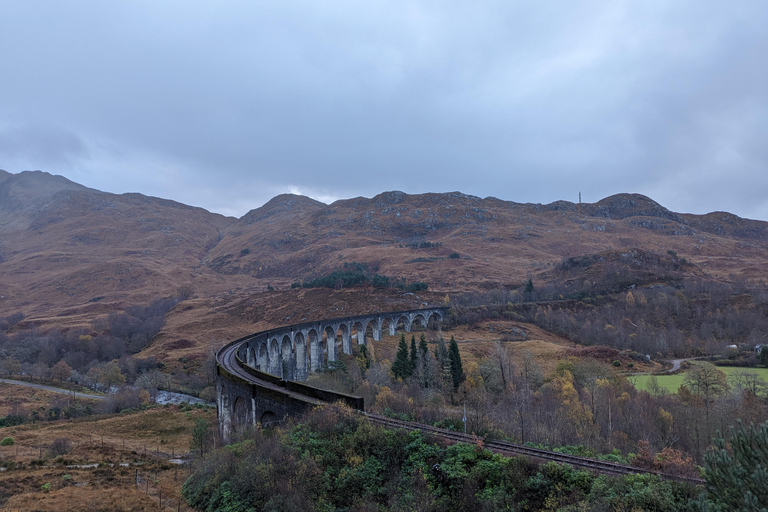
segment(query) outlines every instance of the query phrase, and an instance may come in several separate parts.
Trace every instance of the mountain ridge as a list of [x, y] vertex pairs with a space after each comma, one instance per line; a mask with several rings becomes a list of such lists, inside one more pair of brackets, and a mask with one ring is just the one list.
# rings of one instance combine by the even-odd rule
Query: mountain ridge
[[377, 273], [410, 282], [423, 281], [439, 293], [494, 287], [517, 286], [530, 277], [539, 283], [554, 278], [551, 269], [568, 258], [636, 248], [663, 254], [670, 250], [694, 265], [688, 270], [722, 280], [734, 276], [759, 279], [768, 269], [768, 223], [719, 212], [698, 215], [673, 212], [641, 194], [615, 194], [594, 203], [554, 202], [546, 205], [476, 197], [459, 192], [410, 194], [394, 190], [368, 198], [343, 199], [327, 204], [295, 194], [281, 194], [237, 219], [166, 199], [136, 194], [112, 194], [90, 189], [59, 176], [37, 171], [14, 174], [0, 172], [0, 317], [17, 311], [49, 323], [54, 317], [67, 322], [84, 322], [90, 317], [173, 293], [180, 287], [192, 289], [201, 300], [215, 302], [221, 296], [246, 296], [265, 292], [268, 287], [289, 288], [292, 283], [319, 277], [353, 262], [367, 263]]

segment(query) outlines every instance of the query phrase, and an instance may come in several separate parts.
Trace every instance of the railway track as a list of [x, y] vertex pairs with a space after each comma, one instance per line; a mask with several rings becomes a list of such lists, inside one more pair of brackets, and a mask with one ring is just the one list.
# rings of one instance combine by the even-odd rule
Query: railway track
[[237, 352], [239, 345], [232, 343], [222, 348], [217, 355], [217, 363], [224, 369], [230, 373], [247, 382], [258, 384], [260, 387], [270, 389], [293, 398], [318, 405], [325, 403], [320, 400], [312, 398], [302, 394], [291, 391], [270, 382], [256, 378], [244, 369], [242, 363], [237, 357]]
[[411, 431], [418, 430], [455, 443], [459, 442], [474, 444], [481, 440], [483, 441], [483, 447], [493, 452], [506, 456], [522, 456], [542, 462], [551, 461], [562, 464], [569, 464], [575, 468], [588, 470], [608, 476], [618, 476], [632, 474], [653, 474], [665, 479], [691, 483], [699, 485], [704, 484], [704, 480], [697, 478], [667, 474], [655, 471], [641, 469], [594, 459], [581, 457], [520, 445], [505, 441], [486, 441], [480, 437], [407, 421], [394, 419], [371, 413], [363, 413], [373, 423], [387, 428], [400, 429]]

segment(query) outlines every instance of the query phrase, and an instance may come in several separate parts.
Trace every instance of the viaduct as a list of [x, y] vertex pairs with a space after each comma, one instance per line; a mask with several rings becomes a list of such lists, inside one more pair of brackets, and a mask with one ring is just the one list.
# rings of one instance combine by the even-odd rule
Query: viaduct
[[362, 398], [324, 390], [304, 384], [311, 372], [321, 371], [338, 358], [339, 351], [351, 355], [353, 338], [359, 345], [364, 345], [369, 337], [380, 342], [383, 331], [395, 336], [398, 330], [410, 332], [414, 325], [428, 326], [430, 322], [441, 323], [448, 308], [436, 307], [424, 309], [372, 314], [295, 324], [255, 333], [231, 342], [217, 352], [217, 403], [219, 430], [225, 442], [230, 442], [233, 432], [251, 428], [258, 423], [266, 425], [283, 420], [288, 415], [299, 414], [310, 408], [325, 402], [340, 400], [361, 411], [364, 407]]

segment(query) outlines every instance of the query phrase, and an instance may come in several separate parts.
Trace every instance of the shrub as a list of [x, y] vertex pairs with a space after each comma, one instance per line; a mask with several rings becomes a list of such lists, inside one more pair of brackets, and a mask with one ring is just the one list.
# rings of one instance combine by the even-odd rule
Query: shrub
[[0, 441], [0, 446], [11, 446], [15, 444], [15, 441], [13, 437], [6, 437], [1, 440]]
[[50, 450], [53, 455], [59, 456], [69, 454], [72, 448], [72, 444], [69, 438], [58, 438], [54, 440], [50, 446]]
[[612, 364], [613, 364], [614, 367], [620, 367], [621, 365], [621, 361], [619, 360], [614, 360]]
[[460, 259], [460, 254], [456, 252], [452, 252], [448, 257], [450, 259]]

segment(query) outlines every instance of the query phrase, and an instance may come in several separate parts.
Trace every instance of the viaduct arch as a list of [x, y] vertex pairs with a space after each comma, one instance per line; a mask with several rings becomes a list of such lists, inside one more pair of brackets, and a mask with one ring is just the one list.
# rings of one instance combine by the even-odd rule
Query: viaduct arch
[[219, 430], [225, 442], [229, 442], [234, 432], [252, 428], [258, 423], [266, 425], [283, 420], [287, 415], [300, 414], [310, 408], [325, 402], [342, 400], [352, 407], [363, 410], [363, 398], [323, 390], [304, 384], [310, 373], [327, 368], [329, 363], [338, 360], [340, 353], [352, 354], [353, 341], [360, 345], [366, 344], [369, 338], [380, 342], [383, 331], [393, 336], [399, 331], [410, 332], [415, 325], [426, 327], [433, 323], [441, 325], [448, 307], [431, 308], [354, 316], [294, 324], [251, 334], [227, 344], [216, 353], [217, 373], [217, 407]]

